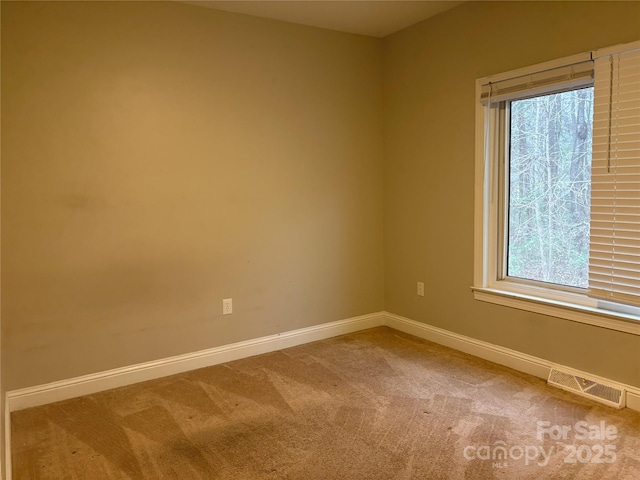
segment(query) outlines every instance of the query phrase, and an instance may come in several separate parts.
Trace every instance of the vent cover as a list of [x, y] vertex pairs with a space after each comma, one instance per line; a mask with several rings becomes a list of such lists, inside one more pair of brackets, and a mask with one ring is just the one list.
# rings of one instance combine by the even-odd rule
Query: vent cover
[[551, 368], [547, 383], [563, 389], [619, 409], [624, 408], [625, 404], [625, 390], [621, 387], [603, 383], [566, 372]]

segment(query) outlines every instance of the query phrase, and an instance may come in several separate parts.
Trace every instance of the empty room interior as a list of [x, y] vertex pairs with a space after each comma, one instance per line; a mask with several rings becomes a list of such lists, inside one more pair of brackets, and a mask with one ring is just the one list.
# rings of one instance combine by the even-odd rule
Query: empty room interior
[[[517, 173], [516, 161], [529, 162], [545, 107], [539, 107], [535, 123], [517, 116], [550, 97], [564, 103], [562, 133], [574, 127], [581, 146], [590, 141], [585, 166], [593, 179], [542, 186], [557, 200], [563, 192], [600, 188], [597, 158], [606, 155], [607, 175], [635, 157], [636, 182], [630, 189], [612, 188], [628, 201], [624, 215], [640, 220], [640, 123], [618, 128], [627, 106], [640, 119], [640, 1], [297, 2], [1, 1], [1, 458], [3, 479], [210, 479], [640, 478], [640, 263], [627, 275], [633, 291], [618, 301], [614, 273], [599, 285], [595, 266], [601, 197], [593, 193], [578, 234], [561, 231], [557, 237], [584, 240], [574, 256], [556, 237], [557, 257], [541, 253], [547, 266], [527, 269], [542, 249], [531, 233], [511, 233], [576, 213], [578, 207], [516, 220], [517, 189], [543, 175]], [[573, 141], [549, 127], [565, 149]], [[585, 276], [570, 280], [563, 275], [574, 267]], [[624, 235], [613, 228], [614, 251]], [[531, 129], [515, 139], [516, 124]], [[624, 258], [640, 257], [638, 245]]]

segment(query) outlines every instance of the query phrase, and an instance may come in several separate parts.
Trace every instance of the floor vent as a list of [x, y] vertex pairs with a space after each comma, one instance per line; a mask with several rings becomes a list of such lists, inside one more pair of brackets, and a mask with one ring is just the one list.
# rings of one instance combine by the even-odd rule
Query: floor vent
[[625, 407], [625, 392], [623, 388], [610, 384], [606, 384], [551, 368], [547, 383], [560, 388], [575, 393], [616, 408], [620, 409]]

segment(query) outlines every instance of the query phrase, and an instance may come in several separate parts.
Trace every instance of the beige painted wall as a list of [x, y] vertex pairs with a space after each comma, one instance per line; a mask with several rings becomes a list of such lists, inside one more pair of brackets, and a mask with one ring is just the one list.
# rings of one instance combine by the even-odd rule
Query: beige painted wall
[[[385, 307], [388, 311], [426, 323], [640, 387], [640, 337], [474, 301], [470, 287], [473, 281], [474, 171], [474, 79], [601, 47], [640, 39], [640, 2], [498, 2], [465, 4], [385, 39], [384, 47], [385, 101]], [[426, 297], [416, 297], [416, 281], [425, 281]]]
[[[430, 324], [640, 386], [640, 338], [473, 301], [470, 289], [473, 275], [474, 88], [475, 78], [599, 47], [640, 38], [640, 5], [636, 2], [468, 3], [382, 41], [207, 10], [188, 5], [119, 2], [108, 5], [82, 2], [32, 4], [2, 4], [2, 233], [2, 327], [4, 387], [14, 389], [385, 309]], [[235, 314], [222, 317], [220, 300], [233, 296]], [[414, 295], [416, 280], [426, 282], [427, 296]]]
[[[382, 216], [382, 87], [381, 40], [224, 13], [184, 4], [115, 2], [2, 3], [2, 300], [2, 335], [6, 389], [15, 389], [383, 310]], [[221, 298], [233, 297], [234, 314], [221, 316]]]

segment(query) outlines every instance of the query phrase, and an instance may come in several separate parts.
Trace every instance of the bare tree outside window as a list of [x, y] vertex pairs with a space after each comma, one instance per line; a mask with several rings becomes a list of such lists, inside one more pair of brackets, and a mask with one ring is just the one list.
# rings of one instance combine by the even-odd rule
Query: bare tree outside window
[[591, 87], [511, 102], [508, 212], [507, 276], [583, 288], [588, 287], [589, 240], [593, 114], [593, 88]]

